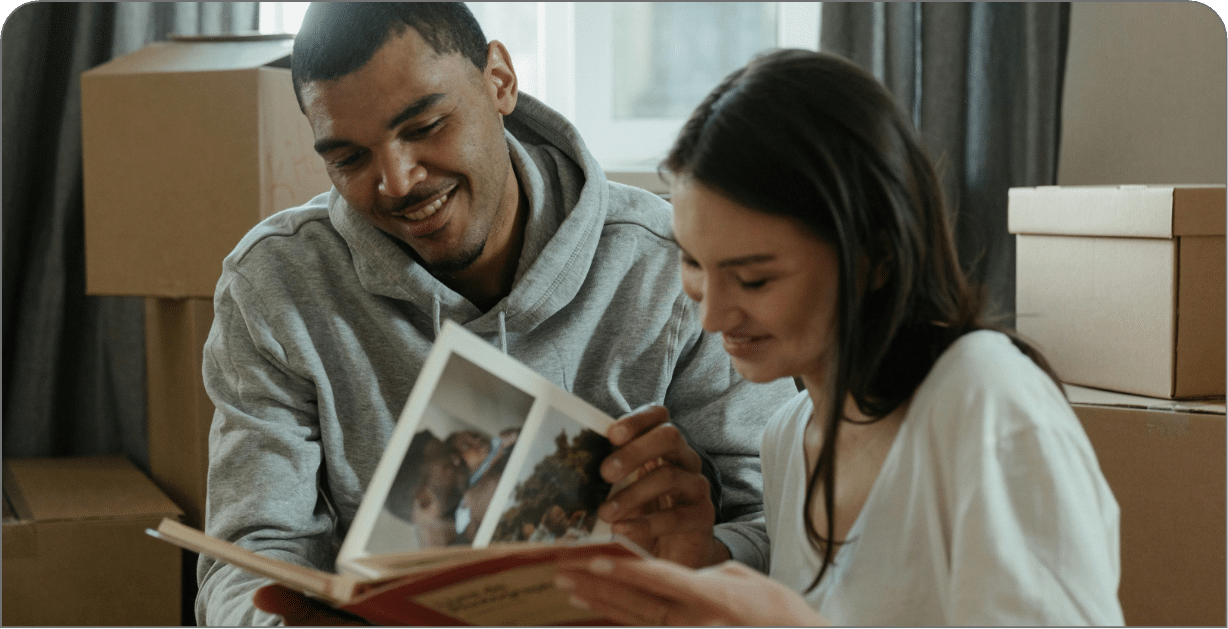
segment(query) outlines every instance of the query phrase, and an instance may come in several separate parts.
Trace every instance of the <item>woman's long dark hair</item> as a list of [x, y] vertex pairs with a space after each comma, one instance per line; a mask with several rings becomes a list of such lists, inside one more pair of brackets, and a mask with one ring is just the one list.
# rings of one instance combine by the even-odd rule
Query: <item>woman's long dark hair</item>
[[[835, 358], [828, 380], [832, 402], [823, 425], [823, 441], [813, 472], [808, 472], [804, 517], [810, 541], [824, 558], [810, 589], [816, 586], [831, 564], [838, 540], [834, 540], [835, 447], [846, 400], [850, 394], [861, 412], [876, 422], [907, 402], [942, 353], [961, 335], [980, 328], [1010, 332], [985, 321], [981, 292], [970, 285], [959, 263], [938, 177], [909, 122], [890, 95], [871, 75], [841, 57], [804, 50], [781, 50], [761, 56], [723, 80], [693, 112], [662, 166], [678, 180], [690, 178], [742, 205], [767, 213], [794, 218], [836, 249], [840, 263]], [[826, 534], [819, 534], [811, 516], [813, 499], [820, 484], [827, 518]], [[1043, 357], [1011, 333], [1012, 341], [1057, 381]]]

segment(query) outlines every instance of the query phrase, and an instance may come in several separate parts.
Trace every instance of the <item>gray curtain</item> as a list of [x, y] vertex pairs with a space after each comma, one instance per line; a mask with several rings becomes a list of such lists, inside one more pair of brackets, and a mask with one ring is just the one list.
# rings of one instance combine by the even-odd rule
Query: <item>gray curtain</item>
[[80, 72], [174, 34], [227, 34], [257, 29], [257, 3], [46, 3], [23, 4], [10, 15], [0, 35], [3, 84], [3, 457], [123, 454], [148, 473], [143, 298], [85, 296], [80, 90]]
[[961, 260], [973, 279], [983, 285], [995, 313], [1013, 317], [1015, 276], [1014, 237], [1007, 232], [1007, 190], [1011, 187], [1055, 184], [1056, 178], [1062, 88], [1069, 20], [1069, 3], [822, 3], [821, 49], [848, 57], [883, 81], [912, 117], [938, 167], [951, 208]]

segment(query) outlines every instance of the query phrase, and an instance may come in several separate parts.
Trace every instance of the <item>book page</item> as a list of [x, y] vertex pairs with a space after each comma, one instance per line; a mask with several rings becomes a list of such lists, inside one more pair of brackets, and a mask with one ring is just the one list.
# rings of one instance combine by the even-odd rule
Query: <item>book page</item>
[[[536, 426], [550, 416], [552, 429], [572, 426], [572, 436], [585, 427], [602, 441], [612, 419], [453, 322], [447, 321], [427, 358], [338, 555], [339, 569], [368, 577], [374, 576], [362, 559], [385, 554], [399, 554], [428, 549], [488, 544], [495, 525], [488, 513], [495, 501], [504, 506], [527, 470], [541, 460], [541, 454], [530, 457], [522, 443], [553, 445], [557, 433], [546, 434]], [[491, 520], [490, 532], [482, 535], [487, 520]], [[517, 470], [509, 476], [503, 473], [508, 469]], [[525, 427], [533, 427], [530, 438]], [[569, 519], [577, 509], [569, 509]]]

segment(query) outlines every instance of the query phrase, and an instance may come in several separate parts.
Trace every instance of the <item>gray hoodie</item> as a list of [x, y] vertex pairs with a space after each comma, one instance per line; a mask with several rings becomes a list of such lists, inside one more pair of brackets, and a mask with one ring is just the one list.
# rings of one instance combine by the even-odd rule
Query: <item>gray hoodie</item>
[[[215, 296], [215, 319], [205, 348], [204, 381], [216, 408], [211, 434], [206, 529], [209, 534], [277, 558], [328, 571], [443, 319], [456, 321], [546, 377], [615, 417], [648, 403], [663, 403], [720, 471], [723, 488], [718, 536], [738, 559], [765, 570], [768, 543], [763, 528], [758, 451], [765, 420], [797, 391], [788, 379], [765, 385], [748, 384], [734, 372], [718, 338], [701, 331], [694, 306], [681, 291], [676, 246], [671, 239], [669, 205], [652, 193], [609, 182], [568, 121], [524, 93], [504, 125], [514, 167], [531, 207], [525, 240], [512, 293], [485, 313], [419, 267], [394, 241], [352, 210], [334, 189], [299, 207], [280, 212], [255, 227], [226, 259]], [[201, 557], [196, 617], [201, 624], [247, 625], [277, 622], [251, 605], [252, 592], [266, 582], [232, 566]]]

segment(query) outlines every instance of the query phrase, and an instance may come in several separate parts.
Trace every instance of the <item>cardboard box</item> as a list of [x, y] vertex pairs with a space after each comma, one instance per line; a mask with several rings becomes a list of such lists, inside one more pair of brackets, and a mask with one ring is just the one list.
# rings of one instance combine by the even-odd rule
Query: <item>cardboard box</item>
[[1222, 186], [1094, 186], [1014, 188], [1009, 191], [1009, 230], [1017, 236], [1016, 326], [1019, 332], [1036, 343], [1065, 382], [1157, 398], [1192, 398], [1225, 395], [1225, 192]]
[[2, 619], [4, 625], [178, 625], [180, 621], [181, 550], [144, 534], [145, 527], [155, 527], [163, 517], [178, 517], [180, 510], [122, 456], [43, 459], [11, 459], [4, 462], [3, 584]]
[[203, 529], [208, 471], [208, 438], [214, 407], [204, 388], [202, 373], [203, 350], [213, 319], [212, 301], [208, 299], [147, 298], [145, 310], [148, 393], [148, 446], [151, 476], [161, 489], [184, 510], [184, 523]]
[[313, 149], [313, 134], [293, 95], [288, 60], [292, 45], [290, 40], [202, 41], [157, 43], [84, 72], [81, 79], [83, 130], [87, 294], [181, 297], [212, 297], [224, 258], [254, 224], [275, 212], [301, 203], [331, 187], [322, 162]]
[[1149, 626], [1224, 626], [1226, 621], [1225, 576], [1226, 447], [1224, 402], [1192, 403], [1125, 395], [1068, 386], [1067, 394], [1094, 447], [1101, 468], [1121, 509], [1121, 557], [1122, 577], [1119, 592], [1126, 624]]

